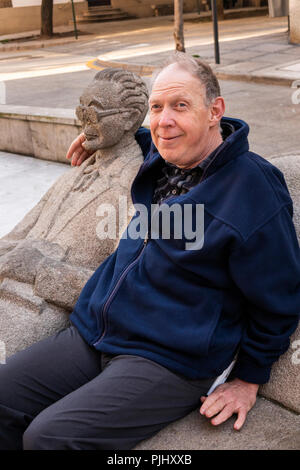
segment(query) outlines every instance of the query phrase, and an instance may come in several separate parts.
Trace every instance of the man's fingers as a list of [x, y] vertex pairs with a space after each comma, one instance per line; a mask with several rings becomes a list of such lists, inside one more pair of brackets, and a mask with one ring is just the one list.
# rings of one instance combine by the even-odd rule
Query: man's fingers
[[220, 413], [211, 420], [211, 425], [212, 423], [215, 427], [216, 426], [224, 422], [231, 417], [234, 413], [234, 408], [230, 405], [228, 405], [224, 407]]
[[83, 162], [87, 156], [89, 156], [85, 150], [84, 149], [80, 149], [76, 151], [73, 154], [71, 162], [72, 166], [75, 166]]
[[240, 430], [244, 423], [246, 419], [247, 413], [248, 412], [244, 409], [239, 409], [237, 413], [238, 413], [238, 417], [234, 424], [234, 429], [236, 430]]
[[81, 152], [79, 151], [75, 151], [72, 156], [71, 164], [72, 166], [76, 166], [81, 154]]
[[79, 138], [75, 139], [75, 141], [73, 141], [68, 150], [66, 156], [67, 159], [69, 159], [71, 158], [75, 151], [78, 147], [78, 145], [81, 145], [81, 142], [77, 139]]
[[77, 161], [77, 166], [80, 166], [89, 156], [90, 158], [90, 154], [88, 154], [85, 150], [84, 153], [83, 151]]
[[[220, 396], [218, 392], [218, 390], [217, 388], [214, 392], [207, 397], [203, 397], [205, 398], [204, 402], [200, 408], [200, 412], [201, 414], [205, 414], [208, 409], [218, 400], [219, 400]], [[202, 400], [202, 397], [201, 398]]]
[[221, 397], [220, 397], [215, 401], [210, 405], [211, 406], [206, 407], [204, 413], [203, 412], [200, 414], [205, 414], [205, 416], [209, 418], [215, 415], [221, 411], [224, 407], [226, 404], [223, 398]]
[[74, 152], [78, 151], [78, 149], [82, 149], [82, 145], [81, 144], [85, 141], [85, 137], [84, 133], [81, 133], [72, 143], [69, 148], [66, 155], [66, 158], [69, 159], [73, 156]]

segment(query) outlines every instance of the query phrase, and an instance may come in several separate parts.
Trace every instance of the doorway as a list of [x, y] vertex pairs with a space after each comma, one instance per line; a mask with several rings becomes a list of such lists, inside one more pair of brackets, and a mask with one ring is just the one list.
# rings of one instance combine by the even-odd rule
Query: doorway
[[88, 5], [89, 7], [98, 6], [110, 5], [110, 0], [88, 0]]

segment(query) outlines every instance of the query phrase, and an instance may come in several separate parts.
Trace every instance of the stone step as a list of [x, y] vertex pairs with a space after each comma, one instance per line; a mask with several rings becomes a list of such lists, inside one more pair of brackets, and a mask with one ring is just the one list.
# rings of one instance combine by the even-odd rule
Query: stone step
[[77, 23], [91, 23], [95, 22], [114, 21], [129, 19], [135, 18], [129, 15], [118, 8], [114, 8], [110, 6], [105, 5], [103, 6], [89, 7], [88, 11], [83, 13], [83, 15], [76, 17]]
[[111, 5], [99, 5], [97, 6], [92, 6], [88, 7], [88, 10], [91, 11], [98, 11], [109, 10], [113, 8]]
[[91, 14], [95, 13], [99, 13], [107, 11], [116, 10], [120, 10], [117, 8], [115, 8], [110, 5], [102, 5], [104, 6], [89, 7], [87, 11], [83, 12], [86, 14], [87, 13]]
[[89, 17], [104, 16], [108, 14], [113, 15], [125, 14], [126, 16], [126, 13], [119, 9], [114, 8], [110, 8], [110, 9], [101, 10], [97, 11], [88, 11], [83, 13], [82, 16], [85, 17]]
[[40, 314], [46, 305], [45, 301], [41, 298], [34, 294], [32, 285], [10, 279], [5, 278], [2, 282], [0, 286], [0, 293], [1, 299], [5, 299], [12, 302], [30, 309], [37, 314]]
[[[92, 17], [86, 17], [88, 18], [80, 17], [76, 18], [76, 20], [78, 24], [89, 23], [104, 22], [111, 21], [115, 21], [132, 19], [134, 18], [133, 16], [129, 16], [125, 14], [123, 15], [119, 14], [121, 15], [104, 15]], [[71, 22], [70, 20], [69, 24], [73, 24], [72, 20]]]

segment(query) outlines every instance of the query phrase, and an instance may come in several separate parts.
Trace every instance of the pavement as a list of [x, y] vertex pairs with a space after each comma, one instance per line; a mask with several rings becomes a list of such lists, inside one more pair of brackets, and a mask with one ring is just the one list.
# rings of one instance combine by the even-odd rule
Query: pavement
[[56, 180], [60, 176], [69, 169], [68, 165], [45, 161], [26, 156], [18, 155], [0, 151], [0, 165], [1, 169], [0, 178], [0, 238], [7, 234], [41, 198]]
[[[0, 80], [7, 80], [12, 78], [10, 67], [14, 58], [20, 61], [20, 69], [22, 70], [21, 56], [28, 50], [27, 56], [39, 57], [42, 51], [49, 54], [61, 53], [67, 55], [71, 52], [76, 55], [77, 62], [73, 60], [69, 71], [76, 70], [97, 69], [108, 66], [123, 66], [144, 75], [149, 75], [159, 65], [165, 61], [174, 49], [173, 30], [173, 16], [153, 17], [114, 22], [87, 24], [79, 24], [80, 35], [77, 40], [73, 37], [41, 40], [37, 37], [30, 41], [30, 36], [35, 37], [39, 31], [27, 32], [27, 38], [16, 35], [0, 36], [0, 59], [1, 67]], [[220, 64], [215, 63], [212, 22], [201, 22], [198, 13], [184, 14], [185, 45], [187, 53], [198, 56], [210, 63], [220, 79], [242, 80], [291, 86], [294, 81], [300, 79], [300, 45], [288, 44], [288, 22], [287, 17], [272, 18], [265, 16], [242, 18], [220, 21], [219, 26]], [[60, 33], [73, 30], [71, 26], [56, 28], [55, 32]], [[40, 62], [35, 60], [35, 70]], [[66, 57], [67, 63], [62, 65], [70, 65]], [[13, 75], [17, 77], [17, 70]]]

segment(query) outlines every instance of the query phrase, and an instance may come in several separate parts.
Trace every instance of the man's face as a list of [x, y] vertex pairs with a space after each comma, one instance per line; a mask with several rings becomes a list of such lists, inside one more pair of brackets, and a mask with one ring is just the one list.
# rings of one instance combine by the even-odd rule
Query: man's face
[[121, 108], [119, 97], [120, 89], [118, 84], [105, 81], [90, 86], [83, 94], [80, 99], [81, 104], [76, 111], [78, 116], [82, 123], [82, 127], [86, 138], [84, 145], [85, 149], [91, 152], [95, 152], [96, 150], [113, 146], [121, 140], [125, 131], [125, 120], [122, 115], [122, 112], [118, 112]]
[[217, 124], [212, 122], [211, 117], [211, 109], [205, 105], [205, 91], [204, 87], [197, 78], [193, 77], [189, 72], [183, 69], [176, 64], [171, 64], [160, 73], [154, 83], [149, 101], [150, 107], [150, 127], [153, 142], [161, 155], [165, 160], [182, 168], [191, 168], [195, 166], [210, 153], [211, 137], [210, 129]]

